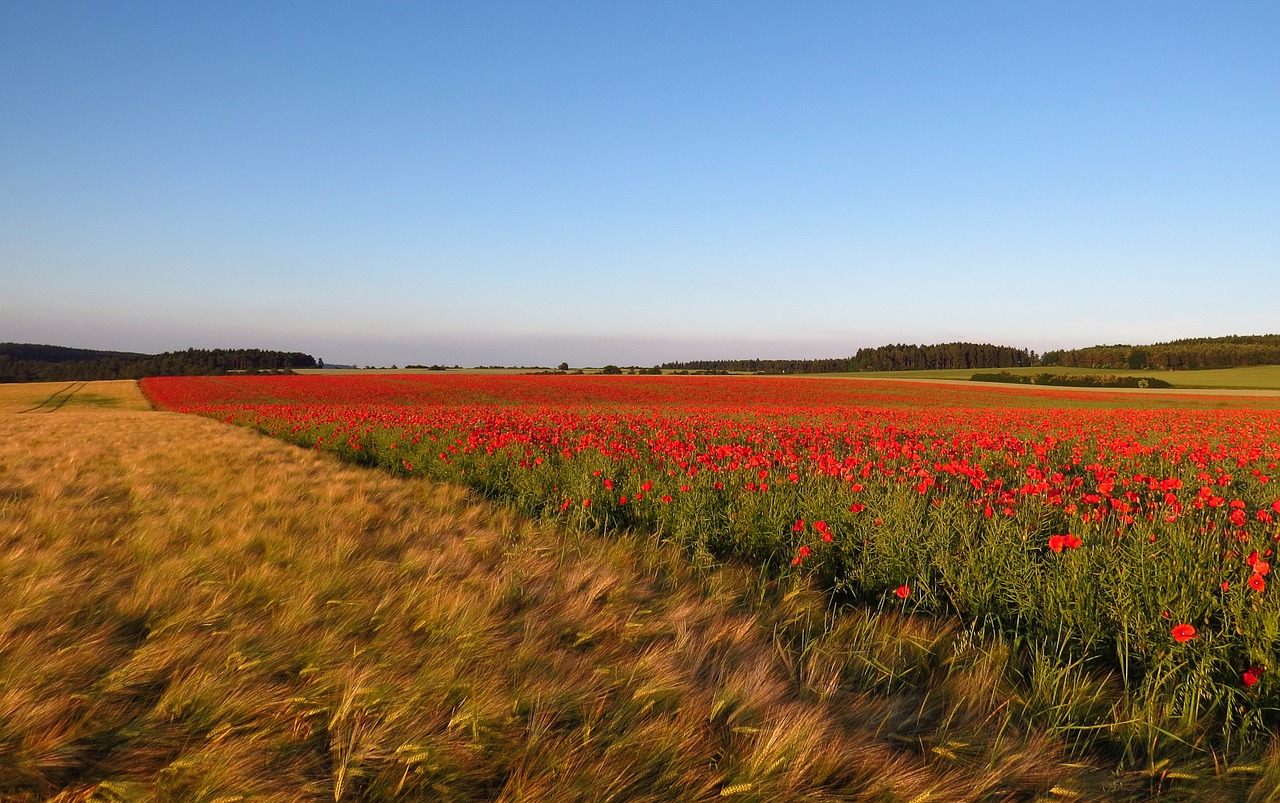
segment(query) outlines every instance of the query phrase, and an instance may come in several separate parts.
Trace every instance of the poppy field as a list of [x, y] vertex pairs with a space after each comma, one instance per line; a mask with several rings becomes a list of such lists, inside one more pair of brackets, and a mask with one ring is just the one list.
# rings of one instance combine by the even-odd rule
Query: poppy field
[[[694, 563], [737, 561], [781, 582], [802, 575], [829, 592], [833, 623], [846, 605], [958, 621], [973, 635], [1025, 653], [1029, 684], [1044, 691], [1034, 713], [1043, 727], [1084, 749], [1109, 749], [1126, 762], [1155, 761], [1167, 750], [1215, 756], [1249, 755], [1265, 749], [1278, 730], [1280, 607], [1271, 572], [1280, 535], [1280, 415], [1271, 399], [1115, 393], [793, 378], [402, 375], [154, 378], [141, 383], [155, 407], [214, 418], [390, 471], [466, 485], [529, 514], [600, 533], [639, 533], [678, 544]], [[910, 684], [909, 672], [885, 682]]]

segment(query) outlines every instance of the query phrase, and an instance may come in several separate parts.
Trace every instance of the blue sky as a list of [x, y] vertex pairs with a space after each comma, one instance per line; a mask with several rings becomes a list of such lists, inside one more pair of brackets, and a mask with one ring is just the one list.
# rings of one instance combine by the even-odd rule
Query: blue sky
[[1280, 2], [1237, 2], [480, 2], [254, 3], [3, 2], [0, 17], [0, 340], [144, 351], [236, 346], [302, 350], [332, 362], [592, 365], [722, 357], [832, 357], [891, 342], [976, 341], [1043, 349], [1280, 330]]

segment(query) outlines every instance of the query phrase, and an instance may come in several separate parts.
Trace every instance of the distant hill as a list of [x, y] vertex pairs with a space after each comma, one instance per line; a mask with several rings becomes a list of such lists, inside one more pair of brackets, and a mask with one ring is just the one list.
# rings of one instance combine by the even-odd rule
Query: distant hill
[[1037, 355], [1031, 350], [994, 345], [957, 342], [931, 345], [899, 344], [860, 349], [851, 357], [826, 359], [772, 360], [759, 359], [739, 360], [705, 360], [663, 363], [663, 368], [677, 370], [757, 372], [771, 374], [793, 374], [954, 369], [977, 369], [1027, 367], [1039, 364]]
[[91, 350], [39, 344], [0, 343], [0, 383], [54, 381], [133, 379], [149, 376], [211, 375], [236, 372], [243, 373], [278, 372], [299, 368], [316, 367], [316, 360], [308, 354], [252, 349], [190, 349], [153, 355], [137, 353]]
[[1080, 367], [1135, 370], [1151, 369], [1164, 370], [1183, 370], [1240, 367], [1256, 365], [1280, 365], [1280, 334], [1183, 339], [1147, 345], [1101, 345], [1071, 350], [1049, 351], [1042, 355], [1040, 364], [1046, 366]]

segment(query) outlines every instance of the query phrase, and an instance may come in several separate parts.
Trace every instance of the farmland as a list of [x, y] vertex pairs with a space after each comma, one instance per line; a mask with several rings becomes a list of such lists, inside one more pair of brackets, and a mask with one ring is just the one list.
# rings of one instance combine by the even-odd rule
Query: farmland
[[144, 387], [158, 405], [255, 427], [276, 436], [400, 473], [465, 484], [535, 517], [606, 535], [641, 532], [679, 545], [693, 562], [738, 561], [770, 577], [805, 575], [830, 594], [834, 605], [869, 606], [961, 622], [972, 634], [1023, 643], [1046, 687], [1035, 690], [1049, 729], [1082, 749], [1116, 751], [1124, 763], [1153, 764], [1182, 749], [1228, 761], [1265, 749], [1275, 728], [1276, 652], [1280, 607], [1267, 586], [1280, 513], [1280, 491], [1270, 482], [1280, 460], [1280, 419], [1275, 398], [1233, 399], [1198, 396], [1101, 394], [822, 380], [453, 376], [350, 379], [298, 378], [148, 380]]
[[198, 415], [145, 412], [132, 386], [5, 388], [1, 520], [7, 555], [1, 791], [9, 798], [358, 799], [740, 799], [744, 800], [1267, 799], [1280, 785], [1274, 757], [1280, 608], [1270, 585], [1280, 511], [1277, 399], [776, 378], [387, 375], [147, 379], [143, 389], [158, 408]]

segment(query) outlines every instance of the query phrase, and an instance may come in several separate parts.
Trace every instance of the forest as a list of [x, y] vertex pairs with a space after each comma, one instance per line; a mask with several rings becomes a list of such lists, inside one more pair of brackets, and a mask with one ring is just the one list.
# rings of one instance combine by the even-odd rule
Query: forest
[[1081, 349], [1050, 351], [1043, 353], [1040, 365], [1053, 366], [1140, 370], [1146, 369], [1167, 370], [1208, 369], [1280, 364], [1280, 334], [1183, 339], [1149, 345], [1100, 345]]
[[307, 354], [256, 349], [190, 349], [152, 355], [139, 353], [89, 350], [37, 344], [0, 343], [0, 383], [55, 381], [81, 381], [131, 379], [154, 376], [178, 376], [276, 372], [316, 367], [317, 361]]
[[716, 370], [750, 372], [770, 374], [796, 374], [945, 369], [972, 369], [1030, 367], [1038, 364], [1035, 352], [1025, 349], [974, 343], [947, 343], [934, 345], [899, 344], [860, 349], [851, 357], [826, 359], [792, 359], [703, 360], [665, 363], [664, 368], [676, 370]]
[[1077, 349], [1048, 351], [1041, 355], [1029, 349], [961, 342], [930, 345], [896, 344], [860, 349], [851, 357], [824, 359], [727, 359], [664, 363], [663, 368], [675, 370], [729, 371], [771, 374], [797, 374], [960, 369], [1001, 369], [1039, 366], [1128, 370], [1180, 370], [1211, 369], [1265, 365], [1280, 365], [1280, 334], [1183, 339], [1147, 345], [1098, 345]]

